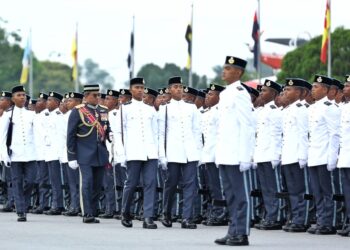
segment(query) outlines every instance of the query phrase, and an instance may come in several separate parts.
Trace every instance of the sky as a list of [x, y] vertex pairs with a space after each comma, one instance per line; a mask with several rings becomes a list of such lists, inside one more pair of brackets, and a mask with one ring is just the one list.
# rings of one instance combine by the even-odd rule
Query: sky
[[[0, 17], [7, 20], [6, 28], [10, 30], [19, 30], [19, 34], [24, 38], [21, 44], [24, 48], [30, 29], [32, 30], [32, 46], [34, 54], [41, 60], [59, 61], [72, 66], [71, 48], [77, 22], [78, 24], [78, 59], [81, 65], [85, 59], [91, 58], [112, 75], [115, 80], [115, 88], [121, 87], [128, 79], [127, 57], [130, 47], [130, 36], [133, 16], [135, 16], [135, 71], [137, 72], [144, 64], [153, 63], [162, 67], [165, 63], [174, 63], [184, 68], [187, 61], [187, 44], [185, 38], [186, 28], [191, 19], [191, 7], [193, 3], [193, 71], [201, 75], [206, 75], [210, 78], [214, 77], [213, 66], [223, 64], [226, 55], [238, 56], [245, 59], [253, 56], [245, 43], [253, 43], [251, 36], [253, 21], [253, 17], [258, 5], [258, 0], [0, 0]], [[260, 0], [260, 27], [263, 32], [262, 39], [278, 37], [312, 37], [322, 34], [326, 4], [326, 0]], [[350, 0], [332, 0], [332, 17], [331, 25], [333, 31], [336, 27], [343, 26], [350, 29], [350, 21], [348, 14], [350, 7]], [[282, 53], [292, 49], [262, 41], [262, 52], [271, 52]]]

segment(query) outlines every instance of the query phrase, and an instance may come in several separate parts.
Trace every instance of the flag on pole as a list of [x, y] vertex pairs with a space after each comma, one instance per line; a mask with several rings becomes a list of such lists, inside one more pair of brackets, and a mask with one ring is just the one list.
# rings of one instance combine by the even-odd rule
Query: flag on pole
[[259, 57], [258, 59], [258, 48], [259, 44], [260, 28], [259, 23], [257, 17], [257, 12], [255, 12], [254, 17], [252, 32], [252, 37], [254, 41], [253, 53], [254, 55], [254, 67], [257, 69]]
[[132, 30], [131, 34], [130, 45], [130, 51], [128, 55], [127, 61], [129, 70], [129, 77], [130, 79], [133, 78], [134, 72], [133, 73], [134, 65], [134, 33]]
[[26, 47], [25, 47], [23, 56], [22, 61], [22, 70], [20, 79], [20, 83], [22, 84], [26, 84], [28, 81], [29, 72], [30, 62], [31, 50], [31, 46], [30, 39], [28, 39], [27, 42]]
[[188, 56], [186, 68], [187, 69], [189, 70], [191, 66], [192, 54], [192, 28], [191, 24], [188, 24], [185, 35], [185, 38], [188, 44]]
[[325, 16], [324, 24], [324, 28], [322, 40], [321, 52], [320, 59], [323, 64], [326, 64], [327, 60], [327, 55], [329, 42], [330, 28], [330, 7], [329, 0], [327, 0]]
[[77, 29], [73, 40], [72, 47], [71, 55], [73, 60], [73, 64], [72, 69], [71, 79], [72, 81], [76, 81], [78, 78], [78, 44], [77, 46], [78, 38], [78, 32]]

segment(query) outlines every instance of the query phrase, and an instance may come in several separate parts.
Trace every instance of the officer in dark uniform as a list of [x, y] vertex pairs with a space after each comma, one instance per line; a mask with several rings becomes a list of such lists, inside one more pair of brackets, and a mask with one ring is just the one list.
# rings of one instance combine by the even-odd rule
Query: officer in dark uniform
[[78, 106], [71, 112], [68, 123], [67, 140], [67, 149], [69, 165], [73, 169], [79, 167], [80, 173], [80, 188], [81, 206], [84, 223], [100, 223], [95, 217], [97, 213], [99, 195], [101, 191], [104, 172], [104, 168], [109, 164], [109, 154], [106, 145], [106, 138], [109, 136], [110, 130], [108, 118], [108, 108], [98, 104], [99, 90], [99, 85], [90, 84], [84, 86], [84, 98], [86, 103]]

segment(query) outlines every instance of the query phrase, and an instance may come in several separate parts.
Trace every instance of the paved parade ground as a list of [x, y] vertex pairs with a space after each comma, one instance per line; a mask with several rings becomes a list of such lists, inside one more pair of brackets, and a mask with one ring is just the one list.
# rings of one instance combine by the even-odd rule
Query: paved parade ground
[[[230, 246], [218, 246], [212, 242], [217, 238], [225, 235], [227, 227], [208, 227], [200, 225], [197, 230], [189, 230], [181, 229], [179, 223], [174, 223], [172, 228], [164, 228], [159, 221], [157, 230], [147, 230], [142, 228], [142, 223], [138, 221], [134, 221], [134, 228], [124, 228], [116, 219], [105, 220], [101, 219], [101, 224], [83, 224], [80, 217], [69, 218], [64, 216], [28, 215], [28, 222], [24, 223], [20, 223], [16, 221], [17, 217], [14, 213], [0, 213], [0, 250], [15, 249], [34, 249], [38, 250], [65, 249], [80, 249], [84, 250], [93, 249], [125, 249], [129, 250], [138, 249], [160, 249], [165, 250], [178, 249], [182, 250], [191, 249], [205, 250], [210, 249], [226, 249]], [[253, 229], [251, 235], [249, 248], [254, 249], [343, 249], [349, 249], [350, 245], [350, 238], [346, 238], [334, 235], [332, 236], [318, 236], [305, 233], [299, 234], [293, 234], [280, 231], [260, 231]], [[240, 248], [247, 249], [247, 247]], [[234, 247], [236, 249], [240, 247]]]

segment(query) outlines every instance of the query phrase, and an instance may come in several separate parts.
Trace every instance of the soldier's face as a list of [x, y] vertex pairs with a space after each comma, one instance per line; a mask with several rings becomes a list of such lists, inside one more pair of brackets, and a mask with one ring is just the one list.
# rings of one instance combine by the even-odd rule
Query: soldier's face
[[312, 90], [311, 92], [312, 96], [315, 100], [319, 100], [325, 97], [326, 95], [327, 97], [328, 88], [322, 84], [318, 83], [313, 83]]
[[219, 101], [219, 93], [216, 91], [210, 90], [206, 96], [205, 103], [206, 106], [209, 107], [215, 106]]
[[297, 100], [300, 99], [300, 90], [298, 90], [298, 89], [294, 87], [286, 86], [284, 89], [284, 90], [283, 94], [285, 98], [288, 102], [288, 103], [292, 103]]
[[181, 84], [171, 84], [169, 88], [169, 91], [172, 98], [176, 100], [181, 100], [183, 92], [183, 85]]
[[155, 98], [154, 96], [148, 94], [144, 94], [143, 98], [143, 102], [146, 104], [153, 106], [154, 106]]
[[118, 100], [116, 97], [110, 96], [107, 95], [105, 100], [105, 104], [108, 108], [110, 110], [115, 108], [117, 104]]
[[1, 99], [0, 97], [0, 109], [4, 110], [8, 110], [6, 109], [10, 108], [11, 104], [11, 102], [9, 98], [2, 97]]
[[274, 99], [273, 98], [275, 93], [273, 89], [266, 86], [263, 86], [261, 91], [260, 96], [261, 99], [264, 103], [265, 104], [269, 102]]
[[59, 103], [57, 99], [53, 97], [49, 97], [47, 101], [47, 107], [49, 110], [50, 111], [51, 111], [59, 107]]
[[183, 93], [182, 96], [182, 100], [183, 100], [190, 103], [194, 103], [196, 98], [197, 97], [191, 94], [185, 93]]
[[42, 98], [40, 98], [37, 100], [36, 107], [37, 111], [40, 112], [46, 108], [46, 100]]
[[240, 79], [241, 73], [242, 75], [242, 70], [236, 67], [231, 66], [229, 65], [225, 65], [223, 69], [222, 76], [222, 80], [228, 83], [231, 83], [239, 79]]
[[136, 84], [131, 86], [130, 91], [132, 95], [133, 98], [140, 101], [143, 99], [144, 87], [144, 85], [142, 84]]
[[91, 92], [89, 92], [86, 96], [85, 94], [85, 99], [86, 103], [90, 104], [91, 105], [97, 105], [99, 100], [100, 94], [99, 92], [95, 91]]
[[12, 94], [12, 100], [15, 104], [16, 106], [21, 108], [24, 107], [26, 100], [26, 96], [25, 92], [17, 92]]
[[69, 98], [67, 101], [66, 106], [68, 110], [72, 110], [73, 108], [81, 103], [80, 99], [73, 98]]
[[171, 95], [169, 94], [164, 94], [163, 97], [163, 102], [166, 103], [170, 101], [171, 99]]
[[345, 98], [350, 98], [350, 83], [345, 83], [344, 85], [343, 94]]

